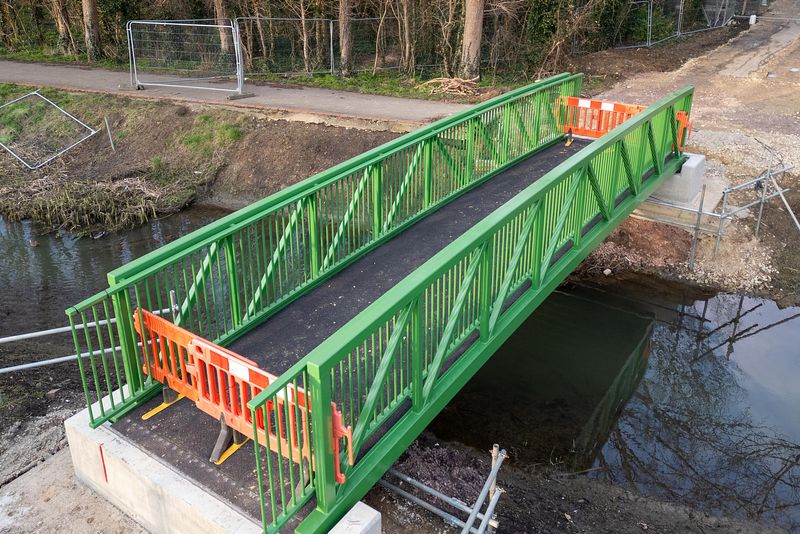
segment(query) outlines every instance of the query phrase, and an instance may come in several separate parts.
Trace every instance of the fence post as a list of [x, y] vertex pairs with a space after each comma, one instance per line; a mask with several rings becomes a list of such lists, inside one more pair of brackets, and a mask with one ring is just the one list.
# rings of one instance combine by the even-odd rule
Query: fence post
[[653, 0], [649, 0], [648, 4], [647, 23], [647, 40], [646, 45], [648, 48], [652, 46], [652, 26], [653, 4]]
[[493, 257], [492, 253], [493, 249], [492, 237], [489, 237], [482, 247], [479, 283], [480, 323], [479, 328], [481, 341], [488, 341], [490, 334], [489, 326], [491, 311], [491, 306], [493, 301], [491, 287], [492, 279]]
[[433, 136], [423, 141], [423, 150], [424, 192], [423, 206], [426, 208], [429, 207], [432, 199], [432, 148]]
[[127, 32], [129, 43], [129, 55], [131, 80], [132, 89], [139, 90], [138, 73], [136, 66], [136, 58], [132, 28], [134, 23], [130, 20], [127, 25], [128, 27]]
[[140, 365], [138, 361], [137, 344], [132, 326], [133, 314], [131, 309], [130, 296], [129, 292], [127, 290], [115, 292], [111, 296], [112, 304], [116, 318], [117, 332], [123, 358], [123, 362], [124, 372], [129, 389], [128, 394], [132, 395], [141, 390], [143, 386], [140, 373]]
[[412, 309], [412, 348], [411, 352], [412, 364], [412, 405], [415, 411], [421, 411], [424, 403], [423, 388], [424, 352], [423, 333], [423, 327], [422, 320], [424, 315], [423, 304], [424, 293], [417, 298], [416, 306], [415, 304]]
[[331, 75], [335, 75], [335, 63], [334, 40], [334, 19], [329, 20], [330, 48], [330, 67]]
[[686, 0], [680, 0], [679, 3], [679, 8], [677, 26], [677, 37], [680, 37], [682, 33], [682, 23], [684, 8], [684, 1]]
[[333, 507], [336, 501], [336, 488], [334, 463], [339, 458], [334, 458], [332, 438], [333, 434], [333, 425], [331, 409], [331, 383], [330, 370], [320, 366], [314, 362], [309, 362], [307, 366], [309, 381], [311, 412], [313, 433], [314, 462], [317, 510], [327, 514]]
[[231, 316], [232, 326], [235, 328], [241, 324], [241, 316], [239, 296], [238, 277], [238, 268], [236, 259], [233, 235], [230, 235], [224, 238], [223, 244], [225, 253], [226, 267], [228, 282], [229, 299], [231, 310]]
[[228, 19], [231, 25], [231, 29], [234, 43], [234, 49], [236, 61], [237, 91], [238, 95], [243, 95], [244, 75], [244, 64], [241, 43], [241, 38], [239, 33], [238, 20]]

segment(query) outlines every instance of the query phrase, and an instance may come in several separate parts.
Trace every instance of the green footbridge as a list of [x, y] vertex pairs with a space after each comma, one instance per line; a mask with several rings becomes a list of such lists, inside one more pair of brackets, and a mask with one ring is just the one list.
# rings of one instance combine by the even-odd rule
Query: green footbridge
[[[92, 427], [108, 424], [214, 491], [214, 479], [235, 481], [217, 492], [262, 522], [264, 531], [325, 532], [361, 499], [426, 426], [531, 313], [603, 239], [685, 161], [682, 149], [694, 91], [689, 86], [635, 113], [605, 123], [614, 105], [600, 106], [606, 114], [587, 115], [590, 101], [580, 99], [582, 74], [561, 74], [513, 91], [391, 141], [180, 238], [109, 273], [108, 289], [68, 309]], [[207, 462], [221, 423], [211, 408], [228, 424], [247, 434], [255, 442], [216, 466]], [[159, 405], [163, 382], [198, 399], [182, 399], [142, 423], [142, 415]], [[178, 338], [140, 335], [144, 316], [168, 318]], [[604, 132], [592, 141], [570, 135], [591, 128]], [[166, 368], [169, 380], [155, 371]]]

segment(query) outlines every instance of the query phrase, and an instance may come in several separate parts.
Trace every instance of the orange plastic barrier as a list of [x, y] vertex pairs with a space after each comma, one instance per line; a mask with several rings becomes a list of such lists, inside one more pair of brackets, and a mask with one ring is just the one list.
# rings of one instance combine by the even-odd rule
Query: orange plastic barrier
[[[192, 379], [187, 381], [175, 379], [175, 363], [167, 366], [150, 364], [150, 373], [156, 379], [171, 386], [171, 381], [192, 392], [184, 394], [195, 401], [198, 408], [217, 420], [223, 419], [228, 426], [253, 440], [253, 424], [251, 411], [247, 407], [247, 403], [275, 380], [275, 376], [259, 368], [255, 362], [199, 337], [150, 312], [136, 310], [135, 317], [140, 314], [151, 339], [158, 340], [151, 345], [158, 348], [157, 362], [174, 362], [172, 347], [180, 347], [187, 352], [186, 363], [182, 366]], [[277, 405], [268, 401], [266, 410], [257, 412], [256, 427], [259, 441], [273, 451], [298, 464], [304, 459], [314, 468], [310, 452], [311, 434], [309, 425], [310, 407], [308, 395], [303, 389], [290, 384], [285, 389], [286, 393], [277, 395]], [[344, 483], [345, 479], [338, 462], [340, 439], [347, 439], [349, 465], [353, 465], [352, 428], [344, 425], [342, 413], [332, 401], [331, 408], [333, 421], [335, 472], [337, 482]], [[136, 331], [143, 337], [140, 324], [135, 320]]]
[[[592, 138], [598, 138], [607, 133], [646, 108], [645, 106], [634, 105], [574, 97], [561, 97], [558, 102], [558, 119], [565, 133]], [[679, 149], [683, 149], [685, 142], [688, 138], [691, 128], [688, 115], [680, 110], [676, 115], [678, 126]], [[686, 132], [686, 136], [684, 140], [684, 132]]]
[[683, 150], [685, 143], [688, 141], [691, 134], [691, 124], [688, 115], [684, 111], [680, 111], [676, 114], [676, 118], [678, 123], [678, 129], [679, 149]]
[[150, 312], [137, 309], [134, 315], [134, 328], [139, 335], [142, 343], [142, 350], [145, 360], [143, 367], [143, 371], [180, 394], [192, 400], [197, 400], [197, 391], [194, 380], [193, 373], [189, 370], [193, 365], [193, 359], [189, 347], [190, 341], [194, 338], [193, 334]]
[[624, 122], [646, 108], [644, 106], [632, 105], [573, 97], [562, 97], [559, 102], [559, 112], [564, 114], [559, 119], [566, 134], [570, 129], [574, 135], [598, 138]]

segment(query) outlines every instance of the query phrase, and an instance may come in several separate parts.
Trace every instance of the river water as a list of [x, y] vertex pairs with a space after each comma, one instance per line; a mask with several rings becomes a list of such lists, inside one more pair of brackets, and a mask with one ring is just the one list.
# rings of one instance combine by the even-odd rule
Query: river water
[[[495, 441], [510, 451], [513, 464], [521, 468], [547, 463], [666, 500], [684, 503], [708, 512], [751, 518], [793, 529], [800, 529], [800, 315], [800, 308], [780, 309], [770, 300], [728, 294], [700, 297], [680, 291], [656, 293], [637, 284], [621, 283], [603, 288], [571, 286], [554, 293], [483, 368], [432, 423], [430, 429], [440, 439], [460, 441], [482, 451]], [[224, 215], [225, 211], [195, 208], [132, 230], [92, 239], [55, 234], [40, 235], [30, 223], [0, 223], [0, 336], [65, 325], [64, 309], [104, 288], [106, 272]], [[52, 353], [67, 353], [73, 348], [65, 344], [54, 348]]]

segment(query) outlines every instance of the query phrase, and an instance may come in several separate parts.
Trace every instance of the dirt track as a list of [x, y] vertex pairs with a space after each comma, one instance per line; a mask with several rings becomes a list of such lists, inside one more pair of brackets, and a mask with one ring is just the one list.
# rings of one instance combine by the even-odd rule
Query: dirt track
[[[638, 73], [600, 94], [603, 99], [648, 104], [684, 86], [694, 85], [695, 93], [692, 111], [693, 131], [688, 150], [706, 155], [710, 166], [732, 185], [753, 179], [772, 165], [800, 165], [800, 22], [765, 20], [703, 56], [692, 59], [676, 71]], [[755, 210], [738, 220], [722, 243], [717, 258], [713, 259], [714, 239], [706, 235], [699, 244], [697, 270], [691, 274], [683, 262], [673, 262], [668, 275], [725, 289], [761, 292], [780, 299], [787, 304], [800, 302], [800, 234], [778, 198], [765, 207], [762, 239], [754, 238]], [[623, 268], [665, 274], [658, 260], [662, 254], [687, 256], [688, 248], [685, 243], [673, 241], [673, 248], [654, 255], [647, 248], [647, 234], [660, 235], [667, 231], [663, 226], [651, 224], [637, 232], [634, 228], [638, 223], [630, 219], [588, 260], [587, 265], [602, 271], [605, 264], [612, 262]], [[794, 213], [800, 213], [800, 171], [778, 177], [781, 185], [793, 189], [787, 196]], [[779, 0], [771, 4], [769, 17], [796, 17], [800, 11], [800, 0]], [[731, 198], [731, 206], [742, 205], [757, 198], [757, 190], [748, 190]], [[635, 240], [618, 240], [621, 233], [638, 235], [640, 243]], [[608, 248], [614, 244], [620, 245], [623, 253], [608, 255]], [[770, 153], [761, 142], [778, 154], [771, 160]]]

